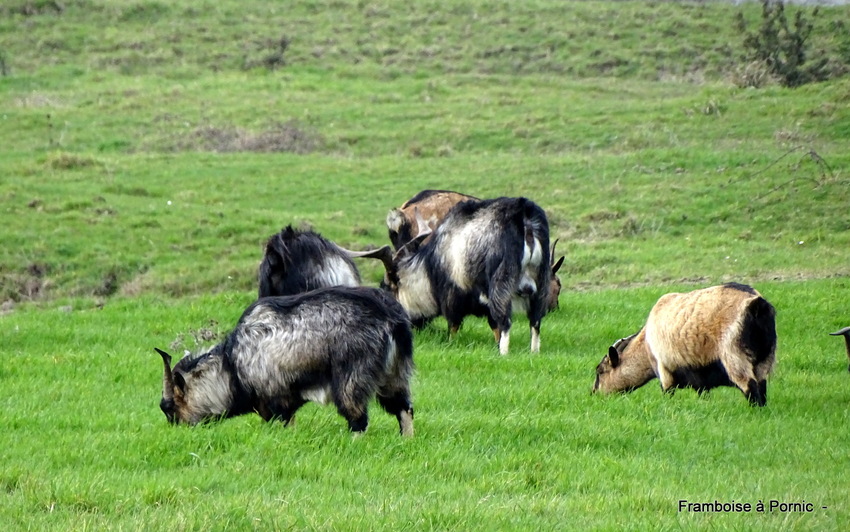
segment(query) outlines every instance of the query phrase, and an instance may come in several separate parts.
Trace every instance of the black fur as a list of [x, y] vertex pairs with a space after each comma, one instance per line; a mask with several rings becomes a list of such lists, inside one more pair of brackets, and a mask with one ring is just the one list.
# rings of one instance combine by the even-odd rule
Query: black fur
[[[185, 414], [182, 420], [191, 423], [218, 417], [230, 417], [256, 411], [266, 420], [277, 419], [288, 424], [297, 410], [308, 401], [303, 391], [329, 388], [330, 398], [353, 431], [364, 431], [368, 423], [367, 405], [376, 395], [383, 409], [401, 420], [404, 412], [412, 418], [413, 409], [409, 389], [409, 379], [413, 370], [413, 339], [408, 318], [400, 304], [382, 290], [360, 287], [330, 287], [295, 295], [261, 298], [247, 308], [235, 328], [224, 341], [206, 353], [180, 360], [172, 370], [176, 388], [183, 388], [181, 381], [198, 383], [206, 379], [226, 379], [231, 401], [224, 412], [199, 412], [188, 420]], [[182, 406], [163, 399], [160, 405], [170, 422], [178, 422], [182, 407], [187, 414], [193, 407], [184, 397]], [[258, 367], [275, 368], [275, 375], [258, 375]], [[217, 372], [215, 363], [221, 361], [221, 369]], [[387, 354], [394, 343], [393, 357]]]
[[719, 360], [707, 366], [699, 367], [682, 367], [678, 368], [672, 372], [676, 387], [681, 388], [689, 387], [694, 389], [700, 394], [704, 392], [720, 386], [735, 386], [730, 380], [725, 368]]
[[[346, 277], [356, 280], [351, 286], [360, 285], [360, 276], [355, 264], [340, 248], [317, 233], [310, 231], [298, 231], [289, 226], [269, 238], [266, 246], [264, 257], [259, 268], [259, 284], [258, 297], [291, 295], [338, 284], [335, 279]], [[329, 262], [331, 258], [338, 259], [333, 265]], [[345, 271], [337, 270], [341, 266]]]
[[738, 290], [747, 294], [756, 295], [757, 293], [753, 287], [739, 283], [734, 282], [730, 282], [725, 284], [722, 286], [732, 289]]
[[775, 349], [777, 338], [775, 326], [775, 308], [763, 298], [759, 297], [750, 303], [745, 315], [741, 334], [739, 341], [739, 346], [753, 364], [759, 363], [767, 359]]
[[[414, 261], [421, 261], [429, 278], [432, 294], [439, 307], [439, 314], [446, 318], [451, 329], [459, 327], [466, 316], [486, 316], [492, 328], [508, 332], [511, 327], [512, 301], [523, 273], [522, 260], [527, 237], [540, 243], [541, 262], [532, 274], [537, 289], [527, 295], [528, 306], [527, 313], [531, 326], [538, 330], [542, 319], [547, 310], [551, 273], [548, 222], [544, 210], [527, 198], [498, 198], [493, 200], [465, 201], [454, 206], [430, 239], [423, 244], [416, 253], [402, 259], [398, 269], [402, 271]], [[464, 269], [468, 274], [469, 289], [461, 288], [452, 278], [446, 263], [447, 250], [453, 246], [466, 225], [481, 223], [482, 218], [487, 224], [475, 229], [481, 236], [469, 244], [465, 243]], [[414, 320], [426, 320], [434, 316], [415, 316]]]

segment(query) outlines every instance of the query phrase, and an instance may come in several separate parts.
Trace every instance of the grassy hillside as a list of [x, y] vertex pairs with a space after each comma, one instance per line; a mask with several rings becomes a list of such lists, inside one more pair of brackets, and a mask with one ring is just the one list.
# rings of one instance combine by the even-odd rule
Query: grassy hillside
[[[0, 5], [0, 327], [7, 364], [0, 365], [0, 444], [7, 454], [0, 468], [0, 520], [15, 529], [539, 529], [672, 530], [682, 528], [840, 530], [850, 517], [845, 485], [848, 409], [847, 364], [841, 340], [825, 334], [848, 324], [846, 297], [850, 275], [850, 82], [846, 77], [789, 90], [775, 84], [744, 90], [732, 82], [741, 65], [742, 39], [732, 23], [739, 10], [756, 25], [761, 7], [713, 2], [428, 1], [415, 3], [344, 1], [77, 1], [9, 0]], [[447, 341], [441, 319], [416, 335], [416, 439], [400, 442], [393, 420], [374, 407], [369, 434], [353, 441], [333, 408], [305, 407], [294, 430], [262, 424], [256, 415], [196, 429], [170, 428], [157, 408], [162, 371], [153, 346], [181, 351], [229, 330], [256, 292], [256, 270], [266, 238], [287, 224], [311, 228], [351, 249], [385, 244], [385, 212], [425, 188], [451, 189], [483, 197], [524, 195], [544, 206], [564, 260], [561, 310], [545, 318], [541, 355], [529, 354], [525, 319], [517, 316], [511, 355], [499, 358], [484, 320], [468, 319], [458, 337]], [[766, 409], [751, 409], [737, 390], [723, 389], [701, 398], [688, 390], [663, 398], [654, 382], [628, 397], [590, 397], [593, 369], [612, 341], [637, 330], [659, 295], [733, 280], [753, 284], [778, 308], [779, 358]], [[847, 7], [800, 8], [813, 21], [812, 56], [828, 56], [835, 73], [847, 66]], [[680, 499], [696, 502], [812, 502], [814, 511], [697, 514], [677, 510]], [[358, 261], [366, 283], [375, 286], [382, 273], [376, 261]]]
[[[14, 301], [155, 291], [172, 294], [249, 288], [263, 239], [286, 223], [307, 224], [347, 245], [383, 244], [383, 213], [424, 187], [450, 188], [481, 196], [528, 195], [544, 205], [568, 255], [566, 286], [626, 284], [691, 279], [820, 277], [846, 273], [847, 188], [845, 175], [849, 88], [845, 80], [797, 88], [738, 89], [726, 81], [740, 44], [730, 22], [740, 8], [756, 23], [759, 6], [633, 2], [433, 3], [404, 7], [384, 4], [295, 2], [285, 10], [260, 2], [193, 3], [189, 8], [154, 2], [81, 2], [19, 2], [6, 5], [0, 46], [8, 74], [0, 79], [4, 126], [0, 132], [4, 216], [10, 229], [2, 236], [0, 299]], [[512, 68], [515, 61], [486, 51], [495, 47], [536, 47], [560, 40], [544, 67]], [[826, 48], [842, 34], [830, 30], [845, 13], [844, 8], [821, 9], [813, 43]], [[258, 42], [286, 34], [285, 62], [249, 61]], [[609, 72], [583, 68], [592, 57], [624, 56], [630, 67]], [[662, 76], [673, 67], [650, 61], [659, 55], [699, 77]], [[377, 47], [397, 49], [398, 62], [368, 54]], [[433, 56], [422, 57], [423, 46], [436, 49]], [[710, 61], [712, 50], [728, 49]]]

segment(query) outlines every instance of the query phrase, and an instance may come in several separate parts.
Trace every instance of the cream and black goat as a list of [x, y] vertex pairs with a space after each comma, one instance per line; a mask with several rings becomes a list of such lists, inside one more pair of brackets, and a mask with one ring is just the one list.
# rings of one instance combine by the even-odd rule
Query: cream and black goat
[[677, 388], [690, 387], [701, 393], [719, 386], [732, 386], [740, 389], [752, 405], [765, 406], [767, 399], [767, 378], [775, 364], [776, 336], [774, 307], [750, 286], [730, 283], [685, 293], [673, 293], [662, 296], [652, 309], [645, 325], [638, 333], [617, 341], [598, 365], [593, 391], [605, 393], [631, 391], [658, 377], [664, 392]]

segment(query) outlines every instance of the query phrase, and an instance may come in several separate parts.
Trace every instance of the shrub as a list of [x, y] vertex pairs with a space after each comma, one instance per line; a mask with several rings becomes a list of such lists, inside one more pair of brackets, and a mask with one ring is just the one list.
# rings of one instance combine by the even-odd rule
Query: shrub
[[[783, 0], [762, 0], [761, 26], [755, 31], [748, 31], [748, 25], [740, 11], [736, 16], [736, 28], [743, 34], [744, 60], [750, 63], [762, 63], [772, 75], [776, 77], [781, 85], [788, 87], [796, 87], [810, 82], [828, 79], [829, 73], [827, 68], [828, 58], [823, 56], [811, 62], [807, 54], [808, 40], [815, 26], [804, 15], [802, 10], [798, 10], [794, 17], [793, 27], [789, 25]], [[818, 15], [818, 7], [811, 12], [813, 17]]]

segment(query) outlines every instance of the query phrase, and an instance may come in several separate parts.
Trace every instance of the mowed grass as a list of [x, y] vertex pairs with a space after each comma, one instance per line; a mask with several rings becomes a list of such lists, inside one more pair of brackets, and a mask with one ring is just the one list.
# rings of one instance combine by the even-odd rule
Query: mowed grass
[[[58, 3], [13, 0], [0, 7], [0, 330], [4, 363], [0, 365], [0, 519], [5, 529], [128, 530], [318, 529], [323, 530], [680, 530], [844, 530], [850, 518], [846, 489], [849, 382], [843, 340], [826, 334], [847, 325], [850, 278], [849, 82], [841, 78], [797, 88], [739, 89], [731, 81], [739, 64], [740, 39], [731, 22], [740, 9], [755, 24], [760, 6], [675, 2], [431, 1], [408, 6], [376, 2], [195, 2], [183, 4], [81, 0]], [[451, 189], [483, 197], [527, 195], [545, 208], [564, 263], [561, 308], [544, 319], [540, 354], [529, 353], [527, 322], [516, 316], [510, 355], [500, 357], [485, 320], [470, 318], [451, 340], [441, 319], [416, 334], [415, 439], [400, 439], [396, 420], [372, 405], [369, 432], [354, 439], [333, 408], [306, 405], [290, 429], [249, 416], [200, 427], [170, 427], [158, 408], [163, 365], [152, 347], [190, 351], [229, 331], [256, 293], [256, 271], [266, 238], [287, 224], [312, 229], [354, 250], [385, 244], [385, 212], [425, 188]], [[725, 387], [700, 398], [690, 390], [662, 396], [656, 381], [627, 396], [590, 396], [595, 366], [614, 340], [637, 331], [659, 295], [728, 281], [751, 283], [777, 307], [778, 361], [764, 409], [750, 408], [739, 391]], [[846, 7], [821, 8], [811, 42], [839, 65], [847, 49]], [[680, 501], [753, 504], [751, 512], [679, 512]], [[812, 511], [758, 511], [754, 505], [772, 501], [812, 505]], [[377, 261], [358, 260], [365, 284], [376, 286], [383, 272]]]

